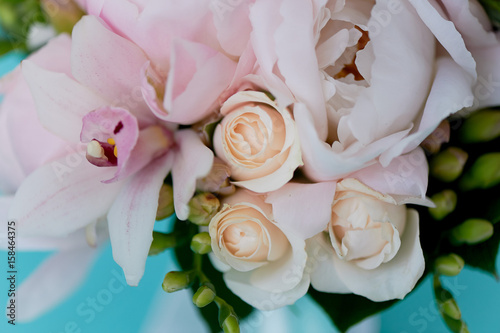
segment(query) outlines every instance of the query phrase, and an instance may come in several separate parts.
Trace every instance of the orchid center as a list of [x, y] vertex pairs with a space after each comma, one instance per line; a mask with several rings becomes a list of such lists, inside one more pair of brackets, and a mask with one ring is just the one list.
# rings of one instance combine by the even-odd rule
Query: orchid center
[[117, 159], [118, 155], [116, 143], [113, 138], [108, 138], [106, 142], [104, 142], [94, 139], [87, 144], [87, 152], [86, 156], [88, 161], [93, 164], [100, 167], [115, 166], [117, 165]]

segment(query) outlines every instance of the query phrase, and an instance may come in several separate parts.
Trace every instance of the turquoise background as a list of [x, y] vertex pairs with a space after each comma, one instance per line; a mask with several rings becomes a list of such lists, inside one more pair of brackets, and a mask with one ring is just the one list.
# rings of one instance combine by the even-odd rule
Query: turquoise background
[[[80, 332], [111, 332], [199, 332], [204, 330], [199, 326], [184, 327], [182, 316], [192, 318], [189, 294], [177, 295], [164, 293], [161, 288], [161, 282], [165, 273], [175, 268], [171, 253], [167, 252], [148, 259], [145, 274], [138, 287], [123, 286], [99, 311], [95, 311], [93, 320], [78, 314], [76, 309], [90, 297], [95, 297], [108, 288], [110, 281], [123, 274], [119, 266], [113, 261], [109, 243], [102, 250], [83, 285], [66, 300], [40, 318], [30, 323], [18, 324], [14, 327], [7, 324], [7, 318], [0, 320], [0, 332], [47, 333]], [[477, 271], [466, 268], [458, 277], [444, 279], [443, 284], [449, 288], [455, 296], [471, 332], [500, 332], [500, 284], [491, 277]], [[361, 332], [417, 333], [447, 332], [439, 316], [433, 300], [431, 282], [428, 278], [404, 300], [371, 321], [373, 325], [381, 327], [373, 331], [361, 330]], [[242, 325], [242, 332], [328, 332], [335, 332], [325, 315], [309, 298], [305, 297], [291, 307], [275, 311], [270, 314], [258, 314]], [[18, 285], [48, 257], [50, 253], [28, 252], [17, 254]], [[0, 271], [5, 275], [0, 275], [0, 304], [6, 304], [8, 286], [6, 278], [6, 251], [0, 251]], [[0, 77], [17, 65], [23, 55], [10, 53], [0, 59]], [[156, 226], [160, 229], [169, 228], [163, 222]], [[160, 323], [156, 328], [147, 326], [148, 323]], [[176, 322], [168, 318], [177, 318]], [[188, 307], [185, 311], [182, 304]]]

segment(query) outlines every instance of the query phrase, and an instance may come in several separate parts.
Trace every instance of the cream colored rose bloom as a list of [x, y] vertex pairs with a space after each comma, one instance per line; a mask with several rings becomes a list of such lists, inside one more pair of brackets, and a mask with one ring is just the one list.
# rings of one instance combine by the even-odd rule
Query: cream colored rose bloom
[[227, 285], [234, 293], [253, 306], [262, 310], [271, 310], [285, 305], [292, 304], [306, 293], [309, 285], [309, 275], [303, 274], [307, 258], [304, 239], [285, 225], [278, 223], [273, 219], [272, 206], [266, 203], [262, 196], [241, 189], [223, 201], [223, 207], [210, 223], [209, 228], [213, 253], [212, 260], [218, 269], [224, 271], [224, 279]]
[[220, 112], [224, 117], [221, 123], [217, 126], [214, 136], [214, 147], [217, 156], [223, 160], [231, 167], [231, 178], [237, 182], [233, 184], [261, 193], [277, 190], [291, 179], [296, 168], [302, 165], [301, 153], [295, 124], [290, 111], [286, 108], [281, 108], [264, 93], [252, 91], [241, 91], [230, 97], [223, 105]]
[[308, 241], [308, 251], [314, 263], [314, 269], [311, 275], [311, 282], [314, 288], [321, 291], [340, 293], [355, 293], [366, 297], [374, 301], [383, 301], [396, 298], [402, 298], [411, 291], [424, 271], [424, 260], [419, 241], [418, 215], [415, 211], [398, 204], [394, 197], [375, 191], [352, 177], [338, 182], [332, 208], [331, 220], [326, 231]]

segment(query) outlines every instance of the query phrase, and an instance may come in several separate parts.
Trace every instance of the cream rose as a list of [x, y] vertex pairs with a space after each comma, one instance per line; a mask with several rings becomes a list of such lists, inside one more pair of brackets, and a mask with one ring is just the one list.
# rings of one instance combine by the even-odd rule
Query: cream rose
[[261, 310], [269, 310], [292, 304], [307, 292], [309, 284], [309, 276], [304, 273], [307, 258], [304, 239], [290, 228], [283, 224], [277, 222], [273, 219], [272, 206], [266, 203], [262, 196], [241, 189], [223, 201], [223, 207], [210, 223], [209, 228], [213, 253], [212, 259], [215, 267], [224, 272], [224, 280], [229, 288], [246, 302]]
[[[311, 282], [314, 288], [321, 291], [340, 293], [355, 293], [366, 297], [374, 301], [382, 301], [403, 297], [410, 292], [424, 271], [424, 260], [419, 241], [418, 213], [399, 204], [394, 197], [373, 190], [357, 180], [350, 178], [338, 182], [331, 212], [331, 218], [326, 231], [308, 241], [308, 250], [315, 264], [311, 277]], [[319, 253], [327, 254], [319, 257]]]
[[225, 161], [231, 167], [231, 176], [236, 185], [261, 193], [272, 191], [281, 187], [291, 179], [296, 168], [302, 165], [301, 153], [295, 124], [290, 111], [286, 108], [281, 108], [264, 93], [252, 91], [241, 91], [230, 97], [222, 106], [221, 113], [224, 117], [221, 123], [217, 126], [214, 136], [214, 147], [217, 156]]

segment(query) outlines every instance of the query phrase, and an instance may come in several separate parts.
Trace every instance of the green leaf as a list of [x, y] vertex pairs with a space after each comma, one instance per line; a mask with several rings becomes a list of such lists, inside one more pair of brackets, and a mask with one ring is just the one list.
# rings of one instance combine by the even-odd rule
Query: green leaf
[[[210, 280], [213, 285], [214, 285], [217, 296], [221, 298], [233, 307], [238, 317], [242, 320], [246, 317], [253, 311], [253, 307], [243, 301], [228, 289], [222, 277], [222, 274], [213, 267], [207, 255], [203, 255], [202, 268], [204, 273]], [[197, 308], [209, 326], [212, 332], [220, 332], [221, 328], [218, 322], [219, 311], [217, 306], [214, 302], [202, 308]], [[180, 267], [184, 270], [190, 270], [193, 266], [193, 253], [187, 243], [186, 245], [175, 248], [175, 254]], [[190, 229], [192, 236], [198, 232], [198, 227], [191, 223], [184, 221], [177, 220], [175, 225], [174, 230], [183, 230]], [[197, 282], [191, 287], [194, 294], [199, 286]]]
[[394, 300], [382, 302], [374, 302], [364, 297], [352, 294], [338, 294], [322, 293], [310, 288], [309, 293], [331, 318], [335, 325], [341, 332], [345, 332], [352, 326], [366, 318], [388, 308], [398, 301]]

